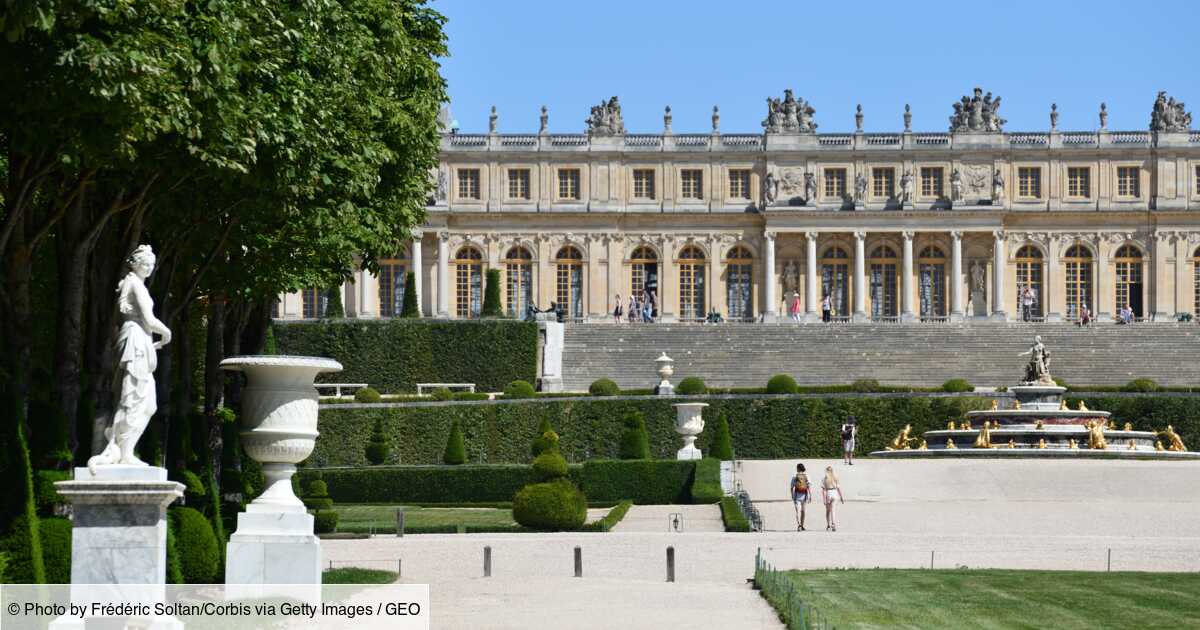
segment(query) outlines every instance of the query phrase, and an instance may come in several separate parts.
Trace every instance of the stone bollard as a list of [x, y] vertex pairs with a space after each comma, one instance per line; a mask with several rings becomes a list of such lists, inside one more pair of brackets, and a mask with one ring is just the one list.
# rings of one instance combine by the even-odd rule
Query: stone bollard
[[492, 567], [492, 550], [490, 546], [485, 546], [484, 549], [483, 571], [484, 577], [491, 577]]
[[404, 537], [405, 521], [405, 512], [403, 508], [398, 508], [396, 511], [396, 537]]
[[581, 578], [583, 570], [582, 567], [582, 551], [580, 546], [576, 546], [574, 549], [574, 577]]
[[675, 582], [675, 550], [673, 546], [668, 546], [666, 551], [667, 571], [667, 582]]

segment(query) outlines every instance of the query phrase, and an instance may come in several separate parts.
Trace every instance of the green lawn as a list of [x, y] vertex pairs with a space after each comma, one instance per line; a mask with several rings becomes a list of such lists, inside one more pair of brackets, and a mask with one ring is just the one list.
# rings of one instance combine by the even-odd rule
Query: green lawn
[[[488, 508], [440, 508], [405, 506], [405, 531], [418, 531], [429, 528], [448, 528], [452, 531], [461, 524], [469, 529], [486, 528], [517, 528], [510, 509]], [[345, 532], [366, 532], [373, 526], [375, 531], [394, 532], [397, 508], [403, 506], [338, 504], [334, 508], [339, 514], [338, 530]]]
[[1069, 629], [1122, 628], [1200, 628], [1200, 573], [1085, 572], [996, 570], [874, 570], [829, 570], [788, 572], [803, 599], [809, 602], [837, 628], [1042, 628]]

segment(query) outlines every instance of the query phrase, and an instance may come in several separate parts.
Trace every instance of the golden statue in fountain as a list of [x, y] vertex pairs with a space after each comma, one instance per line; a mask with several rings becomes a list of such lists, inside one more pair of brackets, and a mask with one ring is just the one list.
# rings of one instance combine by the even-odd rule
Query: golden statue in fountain
[[1065, 399], [1061, 400], [1060, 401], [1060, 405], [1059, 410], [1065, 411], [1070, 409], [1069, 408]]
[[1082, 411], [1089, 411], [1084, 401], [1080, 400], [1077, 410]]
[[1035, 424], [1035, 429], [1038, 430], [1043, 430], [1044, 428], [1044, 424], [1042, 420], [1037, 420]]
[[1133, 429], [1132, 425], [1130, 422], [1126, 422], [1125, 424], [1124, 422], [1124, 431], [1132, 431]]
[[1104, 436], [1104, 422], [1088, 420], [1084, 425], [1088, 432], [1089, 449], [1103, 450], [1107, 448], [1107, 442]]
[[1037, 446], [1038, 449], [1045, 449], [1047, 448], [1047, 444], [1044, 438], [1040, 438], [1038, 443]]
[[1161, 433], [1167, 437], [1169, 444], [1167, 448], [1168, 451], [1177, 452], [1182, 452], [1187, 450], [1181, 438], [1173, 429], [1173, 425], [1168, 425], [1166, 429]]
[[952, 420], [948, 422], [947, 429], [948, 431], [952, 431], [956, 430], [956, 426], [954, 421]]
[[954, 443], [953, 439], [948, 438], [947, 441], [945, 449], [955, 449], [957, 448], [955, 444]]
[[905, 426], [898, 435], [890, 444], [886, 449], [890, 451], [901, 450], [907, 450], [911, 449], [911, 443], [917, 440], [909, 435], [912, 429], [910, 424], [906, 424]]
[[979, 431], [974, 444], [974, 448], [984, 448], [986, 449], [993, 448], [991, 441], [991, 428], [992, 426], [990, 421], [985, 421], [982, 427]]

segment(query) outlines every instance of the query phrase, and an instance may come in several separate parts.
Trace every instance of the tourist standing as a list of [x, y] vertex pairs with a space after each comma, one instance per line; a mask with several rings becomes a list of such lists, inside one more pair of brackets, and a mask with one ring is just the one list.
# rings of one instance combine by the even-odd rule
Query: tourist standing
[[636, 297], [631, 294], [629, 300], [627, 314], [628, 322], [632, 323], [636, 322], [639, 314], [639, 306]]
[[1034, 302], [1035, 298], [1034, 293], [1029, 285], [1026, 285], [1021, 293], [1022, 297], [1021, 300], [1023, 312], [1023, 319], [1027, 322], [1031, 321]]
[[792, 477], [789, 483], [789, 487], [795, 511], [798, 531], [805, 531], [804, 523], [805, 519], [805, 504], [811, 501], [809, 489], [810, 484], [803, 464], [799, 462], [796, 466], [796, 472]]
[[1091, 322], [1091, 316], [1089, 308], [1086, 304], [1081, 304], [1079, 308], [1079, 326], [1084, 327], [1088, 326]]
[[822, 492], [827, 524], [827, 531], [836, 531], [836, 523], [834, 517], [834, 501], [844, 503], [844, 497], [837, 478], [833, 471], [832, 466], [827, 466], [825, 470], [825, 475], [822, 481]]
[[826, 293], [821, 303], [822, 317], [822, 321], [827, 323], [831, 321], [831, 297]]
[[789, 308], [789, 313], [792, 320], [797, 323], [801, 321], [801, 302], [799, 293], [794, 291]]
[[857, 431], [855, 416], [850, 416], [845, 424], [841, 424], [841, 439], [843, 447], [844, 461], [846, 465], [854, 465], [852, 461]]
[[623, 305], [620, 294], [616, 294], [615, 301], [615, 306], [613, 311], [614, 323], [621, 323], [623, 313], [622, 309]]

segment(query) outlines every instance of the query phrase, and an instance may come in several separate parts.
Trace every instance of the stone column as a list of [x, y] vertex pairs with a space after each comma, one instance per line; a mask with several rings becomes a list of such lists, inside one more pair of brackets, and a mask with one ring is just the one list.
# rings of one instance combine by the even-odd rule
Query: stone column
[[380, 314], [378, 294], [378, 276], [364, 269], [360, 271], [357, 281], [358, 287], [358, 293], [356, 301], [356, 316], [360, 318], [377, 318]]
[[1173, 314], [1179, 310], [1174, 303], [1173, 297], [1168, 290], [1171, 271], [1166, 264], [1170, 248], [1169, 234], [1156, 232], [1148, 240], [1152, 248], [1152, 258], [1149, 289], [1149, 308], [1143, 309], [1145, 315], [1155, 321], [1173, 321]]
[[1047, 322], [1062, 322], [1065, 309], [1065, 291], [1059, 292], [1054, 289], [1066, 285], [1062, 276], [1060, 259], [1061, 251], [1061, 239], [1053, 234], [1047, 241], [1045, 272], [1043, 280], [1045, 288], [1045, 300], [1044, 309]]
[[765, 231], [763, 235], [764, 241], [764, 279], [763, 277], [765, 302], [764, 315], [764, 322], [775, 322], [777, 315], [775, 308], [776, 304], [775, 283], [775, 246], [776, 232]]
[[952, 240], [951, 279], [951, 307], [950, 320], [956, 322], [964, 320], [963, 286], [962, 263], [962, 231], [954, 230], [950, 232]]
[[449, 232], [439, 232], [437, 236], [438, 240], [437, 281], [437, 317], [444, 318], [449, 318], [449, 251], [448, 246]]
[[901, 302], [902, 306], [901, 317], [901, 322], [915, 322], [917, 318], [914, 312], [913, 291], [913, 242], [914, 232], [906, 230], [901, 233], [903, 238], [902, 271], [901, 284], [902, 298]]
[[720, 299], [720, 278], [723, 265], [722, 246], [719, 238], [708, 238], [709, 255], [707, 263], [706, 293], [707, 291], [706, 313], [716, 310], [723, 315], [727, 315], [727, 310]]
[[1004, 291], [1004, 279], [1006, 272], [1006, 236], [1003, 230], [997, 230], [992, 232], [994, 239], [993, 284], [993, 298], [991, 319], [999, 321], [1007, 321], [1007, 315], [1005, 308]]
[[660, 264], [657, 298], [658, 302], [659, 320], [664, 323], [673, 323], [678, 321], [679, 303], [679, 268], [676, 253], [676, 246], [673, 238], [669, 236], [661, 240], [661, 247], [663, 254]]
[[1102, 236], [1095, 240], [1096, 257], [1093, 276], [1094, 280], [1093, 312], [1101, 322], [1110, 322], [1113, 314], [1111, 307], [1115, 297], [1112, 293], [1111, 286], [1112, 279], [1109, 273], [1108, 254], [1108, 247], [1107, 240]]
[[806, 243], [806, 321], [816, 322], [820, 320], [819, 306], [818, 285], [819, 271], [817, 263], [817, 232], [810, 231], [805, 233]]
[[868, 319], [865, 309], [866, 279], [865, 268], [865, 231], [856, 231], [853, 233], [855, 240], [854, 279], [853, 292], [853, 312], [852, 321], [860, 322]]
[[423, 297], [423, 287], [422, 278], [423, 270], [422, 247], [423, 232], [420, 230], [412, 230], [413, 241], [411, 247], [411, 263], [413, 274], [414, 290], [416, 297], [416, 303], [418, 316], [424, 316]]

